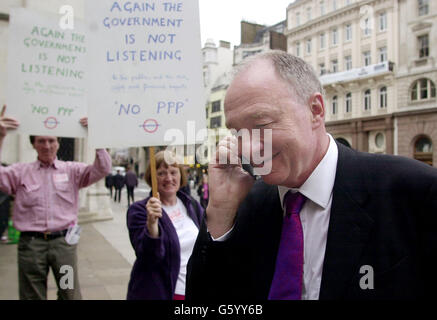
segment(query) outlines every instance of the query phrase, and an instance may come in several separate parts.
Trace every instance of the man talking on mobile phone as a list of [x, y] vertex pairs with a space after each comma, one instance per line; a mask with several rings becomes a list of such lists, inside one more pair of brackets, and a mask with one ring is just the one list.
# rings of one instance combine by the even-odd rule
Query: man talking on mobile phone
[[[222, 299], [246, 300], [407, 299], [431, 298], [436, 296], [437, 278], [432, 261], [437, 259], [437, 169], [414, 160], [397, 156], [362, 153], [339, 144], [326, 131], [324, 122], [325, 106], [322, 87], [312, 67], [300, 58], [280, 51], [270, 51], [247, 59], [238, 67], [225, 97], [225, 110], [226, 124], [229, 129], [271, 130], [271, 155], [262, 163], [271, 165], [271, 170], [256, 181], [233, 159], [241, 157], [241, 151], [248, 142], [231, 137], [221, 141], [217, 150], [216, 159], [228, 157], [228, 165], [216, 161], [209, 165], [210, 198], [206, 213], [206, 219], [197, 239], [188, 267], [186, 299], [200, 301], [216, 301]], [[263, 149], [265, 142], [255, 144], [249, 140], [251, 149]]]

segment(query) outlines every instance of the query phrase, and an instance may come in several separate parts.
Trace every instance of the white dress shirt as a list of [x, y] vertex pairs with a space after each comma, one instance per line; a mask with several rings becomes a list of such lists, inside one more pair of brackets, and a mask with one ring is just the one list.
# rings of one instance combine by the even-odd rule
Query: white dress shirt
[[332, 193], [335, 179], [338, 156], [338, 148], [332, 136], [328, 134], [330, 141], [328, 149], [324, 157], [316, 168], [300, 188], [290, 188], [278, 186], [280, 201], [283, 206], [284, 197], [288, 190], [297, 191], [304, 195], [307, 199], [300, 213], [300, 217], [302, 225], [304, 238], [304, 268], [302, 295], [302, 300], [317, 300], [319, 297], [323, 265], [325, 253], [332, 200]]

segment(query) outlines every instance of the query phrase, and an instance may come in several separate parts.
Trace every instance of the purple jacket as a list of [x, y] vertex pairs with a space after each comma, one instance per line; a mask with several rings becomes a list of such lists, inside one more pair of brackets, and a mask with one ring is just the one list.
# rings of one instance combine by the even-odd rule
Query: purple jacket
[[[160, 237], [156, 239], [150, 237], [146, 228], [147, 214], [145, 205], [150, 197], [143, 200], [133, 203], [129, 208], [127, 212], [127, 225], [129, 232], [131, 243], [135, 251], [137, 258], [133, 266], [128, 287], [127, 300], [172, 300], [174, 293], [177, 279], [180, 269], [180, 246], [178, 237], [175, 229], [167, 213], [163, 209], [163, 217], [158, 221]], [[187, 213], [199, 229], [204, 215], [203, 209], [199, 203], [181, 191], [178, 191], [177, 196], [180, 198], [187, 209]], [[193, 207], [193, 202], [197, 207], [197, 211]]]

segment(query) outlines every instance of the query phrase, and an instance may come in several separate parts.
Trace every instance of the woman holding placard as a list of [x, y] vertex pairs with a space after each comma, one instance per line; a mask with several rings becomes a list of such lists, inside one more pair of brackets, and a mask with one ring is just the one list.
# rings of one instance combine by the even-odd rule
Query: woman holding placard
[[[144, 200], [133, 203], [129, 208], [127, 214], [127, 224], [132, 245], [136, 253], [137, 259], [134, 264], [128, 288], [127, 299], [176, 300], [183, 300], [185, 295], [185, 289], [186, 267], [194, 245], [204, 214], [203, 209], [198, 202], [178, 189], [187, 183], [186, 173], [182, 165], [177, 163], [175, 158], [169, 152], [161, 151], [156, 154], [156, 170], [158, 193], [158, 197], [149, 197]], [[151, 167], [150, 162], [145, 175], [146, 182], [151, 186]]]

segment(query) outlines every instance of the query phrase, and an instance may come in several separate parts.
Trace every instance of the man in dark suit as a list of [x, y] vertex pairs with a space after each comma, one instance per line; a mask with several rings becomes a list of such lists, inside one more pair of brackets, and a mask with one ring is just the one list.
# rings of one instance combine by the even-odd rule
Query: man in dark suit
[[111, 173], [109, 173], [105, 178], [105, 187], [109, 189], [110, 193], [110, 197], [112, 198], [114, 185], [114, 175]]
[[[302, 60], [283, 52], [273, 51], [256, 56], [239, 66], [225, 98], [226, 126], [238, 131], [242, 129], [260, 129], [262, 138], [271, 129], [272, 138], [254, 142], [227, 138], [219, 143], [215, 162], [209, 165], [210, 196], [205, 222], [201, 230], [188, 266], [186, 298], [190, 300], [245, 299], [255, 300], [302, 299], [396, 299], [429, 298], [436, 296], [437, 280], [432, 262], [437, 256], [437, 170], [414, 160], [400, 157], [360, 153], [337, 143], [326, 132], [324, 124], [325, 107], [322, 87], [312, 68]], [[265, 151], [271, 146], [271, 154], [255, 170], [269, 165], [271, 170], [256, 181], [234, 160], [242, 155], [242, 150]], [[223, 157], [231, 164], [223, 164], [217, 161]], [[295, 199], [300, 199], [298, 209]]]
[[115, 189], [114, 202], [117, 202], [117, 196], [118, 198], [118, 202], [122, 201], [121, 200], [121, 192], [125, 184], [125, 178], [120, 172], [120, 170], [117, 170], [116, 174], [113, 178], [113, 181]]

